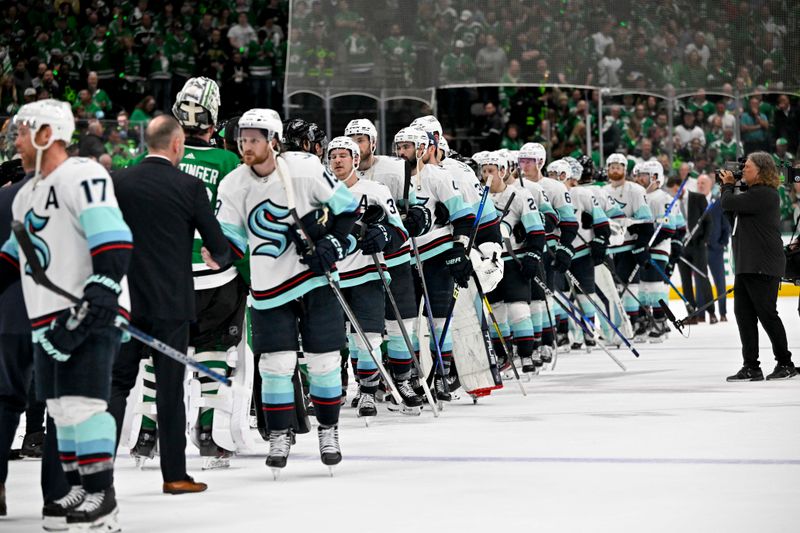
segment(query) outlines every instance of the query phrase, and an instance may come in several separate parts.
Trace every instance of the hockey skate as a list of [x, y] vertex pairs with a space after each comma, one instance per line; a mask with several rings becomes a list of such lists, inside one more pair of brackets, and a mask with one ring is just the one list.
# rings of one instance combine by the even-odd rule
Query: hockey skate
[[526, 374], [537, 374], [541, 365], [541, 360], [538, 360], [539, 364], [538, 365], [535, 359], [531, 356], [525, 356], [521, 358], [522, 367], [521, 368], [522, 372]]
[[293, 442], [293, 435], [289, 428], [284, 430], [276, 430], [270, 431], [269, 436], [270, 449], [266, 460], [266, 464], [271, 470], [275, 481], [279, 478], [281, 469], [285, 467], [287, 462], [290, 449]]
[[67, 513], [66, 524], [70, 531], [94, 531], [106, 533], [115, 533], [121, 531], [118, 521], [118, 509], [113, 486], [100, 492], [88, 493], [82, 503]]
[[43, 520], [43, 529], [46, 531], [68, 531], [66, 519], [68, 513], [82, 503], [86, 497], [86, 493], [82, 486], [72, 486], [68, 494], [61, 498], [52, 502], [44, 504], [42, 512]]
[[[352, 408], [357, 408], [359, 404], [360, 400], [361, 392], [357, 391], [355, 395], [351, 401], [350, 406]], [[375, 399], [374, 396], [373, 399]]]
[[232, 457], [233, 453], [220, 447], [213, 441], [212, 434], [212, 429], [209, 427], [205, 427], [200, 430], [198, 441], [198, 445], [201, 457], [203, 457], [203, 463], [202, 470], [207, 470], [225, 468], [230, 467], [230, 457]]
[[534, 364], [537, 364], [537, 366], [542, 366], [545, 364], [550, 364], [550, 369], [551, 371], [555, 369], [557, 363], [558, 351], [553, 347], [549, 345], [541, 345], [539, 348], [539, 359], [540, 363], [537, 363], [536, 358], [534, 358]]
[[157, 432], [154, 430], [149, 430], [141, 429], [135, 445], [130, 451], [131, 456], [133, 457], [137, 468], [143, 468], [148, 459], [153, 459], [155, 453], [155, 449], [157, 441]]
[[560, 352], [569, 352], [571, 347], [570, 346], [569, 336], [568, 333], [557, 333], [556, 338], [557, 350]]
[[436, 375], [434, 379], [434, 389], [436, 396], [437, 400], [444, 402], [448, 402], [452, 401], [452, 396], [449, 390], [446, 382], [444, 378], [440, 376]]
[[666, 324], [666, 319], [656, 319], [654, 326], [648, 335], [648, 341], [651, 343], [661, 343], [667, 339], [669, 330]]
[[359, 399], [357, 407], [357, 417], [364, 418], [365, 424], [368, 428], [370, 418], [377, 416], [377, 411], [374, 394], [364, 392], [360, 392], [358, 396]]
[[410, 380], [397, 381], [397, 390], [403, 401], [402, 405], [397, 405], [396, 401], [392, 395], [387, 395], [387, 409], [393, 412], [399, 412], [406, 415], [415, 416], [420, 415], [422, 410], [423, 400], [416, 392]]
[[341, 462], [342, 456], [339, 443], [338, 430], [338, 426], [326, 426], [320, 425], [318, 428], [319, 445], [322, 463], [328, 466], [331, 477], [333, 476], [333, 468]]

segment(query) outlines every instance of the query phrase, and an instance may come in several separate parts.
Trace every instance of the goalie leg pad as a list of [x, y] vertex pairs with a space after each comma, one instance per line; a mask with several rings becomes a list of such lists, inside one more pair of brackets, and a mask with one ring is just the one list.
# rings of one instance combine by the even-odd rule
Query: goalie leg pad
[[[281, 352], [263, 353], [259, 359], [259, 372], [262, 382], [261, 390], [262, 408], [267, 425], [270, 429], [279, 430], [288, 429], [291, 425], [294, 409], [294, 387], [292, 380], [297, 359], [296, 351], [279, 351]], [[337, 364], [336, 372], [338, 373], [339, 354], [336, 352]]]
[[252, 393], [254, 370], [254, 360], [246, 340], [242, 340], [239, 345], [228, 350], [227, 359], [234, 372], [231, 378], [236, 385], [235, 387], [220, 387], [215, 400], [215, 413], [212, 426], [212, 438], [217, 445], [227, 450], [234, 451], [243, 451], [252, 447], [253, 443], [249, 426], [250, 403]]
[[141, 429], [148, 430], [155, 430], [157, 426], [156, 411], [155, 402], [156, 404], [156, 397], [155, 372], [153, 360], [151, 355], [146, 361], [143, 368], [143, 382], [141, 403], [143, 404], [141, 407], [142, 414], [141, 423]]
[[[194, 353], [195, 360], [224, 375], [227, 375], [229, 368], [227, 362], [227, 352], [221, 351], [207, 351]], [[197, 379], [200, 383], [201, 387], [201, 394], [203, 399], [216, 396], [220, 387], [220, 383], [207, 376], [199, 375]], [[211, 427], [213, 423], [213, 408], [204, 406], [201, 407], [198, 425], [201, 427]]]
[[314, 403], [316, 418], [321, 425], [334, 425], [338, 423], [341, 400], [341, 393], [342, 389], [341, 374], [339, 367], [340, 363], [340, 356], [339, 351], [320, 353], [306, 353], [309, 382], [310, 399]]

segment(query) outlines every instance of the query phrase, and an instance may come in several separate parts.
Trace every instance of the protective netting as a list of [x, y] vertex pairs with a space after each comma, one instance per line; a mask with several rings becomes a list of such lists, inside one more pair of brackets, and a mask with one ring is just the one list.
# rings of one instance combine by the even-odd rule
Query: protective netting
[[702, 88], [709, 92], [746, 94], [761, 87], [768, 91], [795, 91], [800, 84], [800, 1], [670, 0], [653, 1], [605, 0], [520, 1], [516, 0], [364, 0], [313, 1], [297, 0], [291, 2], [289, 51], [287, 60], [286, 95], [309, 91], [322, 95], [357, 93], [376, 97], [399, 96], [431, 99], [431, 88], [480, 84], [506, 85], [527, 84], [604, 87], [619, 91], [645, 91], [670, 97]]

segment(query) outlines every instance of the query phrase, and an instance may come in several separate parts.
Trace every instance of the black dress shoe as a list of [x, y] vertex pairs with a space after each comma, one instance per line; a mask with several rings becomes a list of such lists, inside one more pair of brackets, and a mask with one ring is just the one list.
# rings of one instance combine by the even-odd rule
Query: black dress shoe
[[760, 381], [764, 380], [763, 374], [760, 368], [753, 368], [745, 366], [734, 375], [727, 377], [726, 381], [730, 382], [749, 381]]

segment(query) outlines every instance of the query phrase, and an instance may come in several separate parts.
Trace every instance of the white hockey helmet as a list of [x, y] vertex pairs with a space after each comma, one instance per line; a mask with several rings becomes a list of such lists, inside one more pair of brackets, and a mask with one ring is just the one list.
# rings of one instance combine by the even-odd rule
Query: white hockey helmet
[[520, 155], [520, 150], [510, 150], [508, 151], [509, 155], [509, 161], [512, 165], [517, 166], [518, 164], [519, 159]]
[[[72, 144], [72, 136], [75, 129], [75, 121], [70, 105], [66, 102], [53, 99], [46, 99], [29, 103], [22, 106], [14, 117], [13, 122], [16, 127], [23, 125], [29, 128], [33, 145], [40, 150], [45, 150], [56, 141], [62, 141], [67, 145]], [[36, 146], [35, 137], [40, 128], [46, 125], [51, 127], [52, 133], [49, 143], [45, 146]]]
[[661, 163], [657, 161], [648, 161], [641, 164], [641, 167], [643, 167], [642, 171], [650, 174], [652, 180], [656, 180], [660, 186], [664, 184], [664, 171], [663, 167]]
[[611, 164], [621, 164], [626, 170], [628, 162], [627, 158], [624, 154], [618, 153], [614, 153], [609, 156], [606, 161], [606, 168], [610, 167]]
[[330, 161], [330, 155], [333, 150], [344, 149], [349, 151], [353, 159], [353, 166], [357, 167], [360, 161], [360, 151], [357, 143], [348, 136], [339, 136], [330, 141], [327, 147], [326, 154], [326, 158]]
[[371, 142], [371, 149], [373, 153], [375, 152], [378, 133], [376, 128], [370, 119], [362, 118], [360, 119], [354, 119], [349, 122], [345, 128], [344, 133], [345, 136], [350, 137], [358, 135], [364, 135], [369, 137]]
[[247, 111], [238, 119], [238, 131], [241, 138], [242, 131], [248, 129], [255, 129], [262, 130], [269, 142], [273, 139], [282, 139], [283, 135], [283, 125], [279, 115], [275, 110], [262, 108], [255, 108]]
[[491, 152], [487, 151], [480, 151], [475, 153], [474, 153], [471, 158], [476, 164], [480, 165], [484, 164], [483, 162], [486, 157], [490, 155]]
[[495, 152], [490, 152], [486, 155], [482, 157], [482, 161], [480, 162], [480, 166], [493, 165], [497, 166], [498, 170], [504, 169], [508, 169], [508, 164], [506, 158], [498, 151], [493, 151]]
[[449, 146], [448, 142], [444, 136], [441, 136], [439, 139], [438, 148], [442, 150], [445, 157], [449, 157], [452, 152]]
[[635, 163], [632, 169], [632, 173], [631, 174], [634, 178], [639, 175], [639, 174], [644, 172], [643, 168], [643, 165], [639, 163]]
[[546, 161], [546, 151], [543, 145], [539, 143], [525, 143], [521, 148], [519, 152], [519, 160], [528, 159], [535, 160], [539, 169], [543, 168]]
[[394, 145], [405, 142], [409, 142], [414, 143], [416, 149], [426, 149], [430, 146], [431, 142], [430, 136], [424, 130], [414, 127], [401, 128], [395, 135], [394, 140]]
[[438, 134], [440, 140], [443, 136], [443, 129], [441, 124], [435, 116], [431, 115], [416, 118], [410, 125], [410, 127], [418, 127], [429, 133]]
[[570, 174], [568, 175], [571, 179], [580, 180], [583, 173], [583, 167], [574, 157], [568, 156], [561, 159], [567, 163], [570, 169]]
[[181, 125], [188, 128], [208, 129], [217, 123], [220, 100], [219, 88], [216, 82], [206, 77], [195, 77], [187, 80], [183, 87], [178, 93], [172, 109], [172, 113]]
[[554, 173], [555, 175], [554, 179], [561, 181], [568, 179], [572, 177], [572, 170], [568, 162], [562, 159], [554, 161], [547, 166], [547, 171], [548, 175]]

